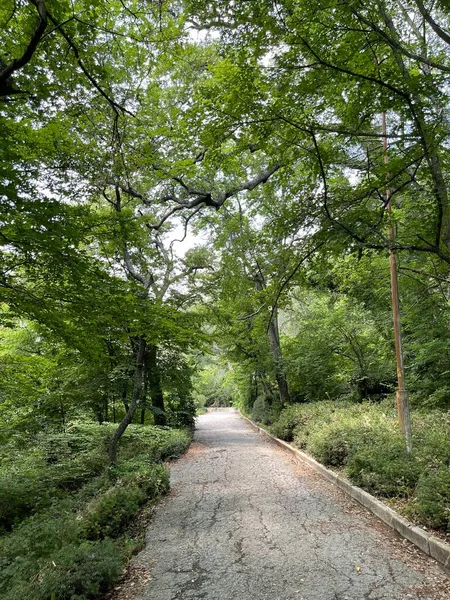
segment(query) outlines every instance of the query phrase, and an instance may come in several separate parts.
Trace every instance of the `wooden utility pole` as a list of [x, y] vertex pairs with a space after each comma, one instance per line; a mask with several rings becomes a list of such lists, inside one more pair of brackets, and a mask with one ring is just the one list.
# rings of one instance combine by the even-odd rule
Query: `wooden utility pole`
[[[406, 439], [406, 444], [408, 453], [412, 452], [412, 442], [409, 400], [405, 385], [405, 378], [403, 358], [402, 339], [400, 316], [400, 311], [398, 285], [398, 277], [396, 255], [395, 251], [392, 247], [395, 241], [396, 235], [395, 225], [391, 222], [388, 232], [388, 236], [391, 243], [391, 247], [389, 253], [392, 303], [396, 356], [398, 387], [397, 385], [396, 398], [399, 426]], [[382, 114], [382, 128], [384, 159], [384, 164], [388, 165], [386, 115], [384, 111]], [[386, 207], [389, 214], [392, 212], [391, 191], [388, 184], [386, 191]]]

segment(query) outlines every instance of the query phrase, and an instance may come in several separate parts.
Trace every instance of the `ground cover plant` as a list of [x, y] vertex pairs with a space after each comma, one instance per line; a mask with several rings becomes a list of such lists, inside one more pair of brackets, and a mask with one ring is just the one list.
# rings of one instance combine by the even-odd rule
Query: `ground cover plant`
[[271, 432], [278, 437], [309, 453], [326, 466], [340, 469], [353, 483], [382, 498], [402, 501], [396, 504], [403, 513], [418, 524], [438, 530], [443, 534], [450, 534], [450, 412], [438, 409], [425, 411], [416, 409], [412, 411], [413, 435], [413, 453], [408, 455], [403, 438], [399, 431], [393, 398], [389, 397], [380, 403], [338, 401], [332, 402], [328, 401], [293, 405], [285, 408], [270, 428]]
[[0, 596], [6, 600], [86, 600], [109, 588], [121, 576], [125, 562], [142, 542], [141, 537], [131, 539], [126, 533], [127, 527], [143, 505], [166, 493], [169, 488], [169, 475], [162, 461], [181, 455], [190, 443], [190, 430], [179, 430], [150, 426], [130, 425], [123, 437], [117, 463], [112, 470], [108, 465], [106, 447], [115, 425], [84, 423], [70, 426], [66, 433], [40, 435], [32, 446], [17, 438], [9, 444], [16, 447], [2, 450], [4, 460], [0, 472], [0, 513], [2, 517], [2, 534], [0, 538]]

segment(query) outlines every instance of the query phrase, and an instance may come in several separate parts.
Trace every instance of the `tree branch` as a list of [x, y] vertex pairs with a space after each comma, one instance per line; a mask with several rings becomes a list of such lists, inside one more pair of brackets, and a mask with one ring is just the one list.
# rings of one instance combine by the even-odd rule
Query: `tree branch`
[[274, 303], [273, 303], [268, 323], [266, 332], [268, 332], [274, 315], [278, 305], [278, 302], [280, 298], [282, 293], [292, 279], [298, 271], [301, 265], [311, 256], [325, 244], [325, 242], [321, 242], [318, 244], [303, 256], [292, 271], [284, 281], [280, 287], [277, 293]]
[[434, 20], [430, 14], [426, 9], [422, 1], [423, 0], [414, 0], [415, 3], [426, 22], [430, 25], [434, 32], [444, 41], [448, 44], [450, 44], [450, 35], [437, 24]]
[[75, 58], [82, 72], [100, 94], [110, 105], [117, 117], [121, 113], [128, 114], [133, 117], [136, 116], [124, 107], [116, 102], [110, 97], [96, 80], [89, 72], [81, 58], [77, 46], [58, 21], [49, 13], [47, 13], [50, 20], [55, 26], [73, 51]]
[[27, 64], [33, 56], [39, 43], [43, 36], [48, 22], [48, 15], [44, 0], [29, 0], [35, 7], [39, 16], [39, 22], [25, 51], [21, 57], [14, 60], [0, 72], [0, 96], [5, 96], [18, 92], [13, 89], [10, 79], [11, 75]]
[[399, 51], [407, 57], [422, 63], [426, 65], [440, 70], [446, 72], [450, 72], [450, 67], [441, 64], [431, 60], [426, 57], [416, 54], [406, 49], [398, 40], [391, 36], [381, 29], [374, 23], [365, 17], [357, 11], [353, 11], [356, 17], [367, 25], [382, 38], [383, 38], [390, 47], [394, 50]]
[[280, 169], [282, 165], [278, 163], [273, 166], [268, 168], [251, 179], [240, 184], [224, 192], [219, 193], [216, 200], [212, 196], [212, 192], [196, 190], [189, 187], [181, 178], [176, 177], [172, 178], [183, 187], [188, 195], [197, 196], [189, 202], [182, 202], [165, 213], [158, 223], [154, 225], [147, 224], [147, 227], [152, 230], [159, 230], [165, 222], [174, 214], [179, 211], [192, 209], [201, 205], [210, 206], [218, 210], [226, 201], [226, 200], [242, 191], [251, 191], [259, 185], [266, 183], [273, 174]]
[[450, 283], [450, 279], [443, 277], [417, 269], [406, 267], [400, 266], [398, 271], [408, 271], [416, 273], [430, 278], [435, 279], [438, 281], [441, 281], [448, 284]]

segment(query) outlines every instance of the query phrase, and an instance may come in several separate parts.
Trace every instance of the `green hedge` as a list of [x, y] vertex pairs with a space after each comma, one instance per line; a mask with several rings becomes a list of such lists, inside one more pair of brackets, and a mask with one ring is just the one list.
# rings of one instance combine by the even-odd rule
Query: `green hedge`
[[409, 508], [409, 513], [413, 516], [419, 517], [423, 523], [431, 527], [445, 531], [450, 534], [450, 466], [443, 466], [435, 472], [429, 473], [422, 473], [417, 486], [414, 501]]

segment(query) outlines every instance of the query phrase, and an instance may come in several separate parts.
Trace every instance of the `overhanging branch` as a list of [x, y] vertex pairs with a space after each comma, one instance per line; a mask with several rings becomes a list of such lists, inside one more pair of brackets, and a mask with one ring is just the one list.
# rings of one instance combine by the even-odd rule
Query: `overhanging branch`
[[180, 202], [174, 207], [165, 213], [158, 223], [154, 225], [147, 225], [150, 230], [159, 230], [163, 225], [171, 216], [180, 211], [193, 209], [203, 204], [215, 208], [217, 211], [226, 201], [226, 200], [242, 191], [250, 191], [254, 189], [259, 185], [264, 184], [269, 180], [272, 175], [280, 169], [282, 165], [278, 163], [266, 169], [254, 177], [238, 185], [218, 194], [217, 198], [213, 198], [213, 193], [210, 191], [197, 190], [192, 188], [180, 178], [176, 177], [173, 178], [185, 191], [190, 196], [194, 196], [193, 200]]
[[0, 96], [7, 96], [18, 92], [14, 89], [10, 79], [11, 75], [23, 67], [30, 61], [34, 54], [40, 41], [42, 38], [46, 29], [48, 21], [48, 15], [44, 0], [29, 0], [35, 7], [39, 16], [39, 21], [28, 45], [21, 57], [14, 60], [0, 71]]

